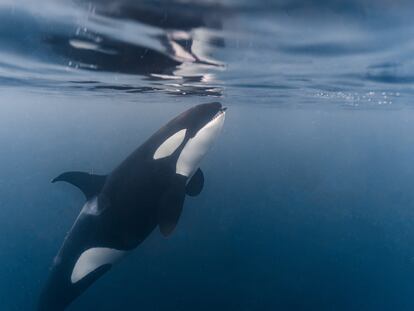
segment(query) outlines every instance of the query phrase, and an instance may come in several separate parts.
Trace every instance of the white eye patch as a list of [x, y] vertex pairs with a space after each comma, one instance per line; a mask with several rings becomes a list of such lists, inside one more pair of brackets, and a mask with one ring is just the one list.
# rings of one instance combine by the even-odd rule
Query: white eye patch
[[104, 248], [98, 247], [89, 249], [82, 253], [76, 263], [74, 268], [72, 272], [71, 279], [72, 284], [76, 283], [95, 270], [101, 266], [107, 264], [113, 264], [122, 258], [127, 252], [119, 250], [108, 248]]
[[181, 144], [184, 140], [186, 133], [186, 129], [184, 129], [179, 131], [170, 137], [166, 140], [159, 146], [155, 152], [153, 157], [154, 159], [155, 160], [167, 157], [171, 155]]

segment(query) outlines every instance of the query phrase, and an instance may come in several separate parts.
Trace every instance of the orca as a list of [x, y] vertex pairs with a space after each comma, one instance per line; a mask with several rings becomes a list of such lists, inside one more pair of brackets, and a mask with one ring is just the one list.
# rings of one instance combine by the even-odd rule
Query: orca
[[200, 168], [201, 161], [219, 135], [225, 119], [225, 109], [220, 103], [214, 102], [195, 106], [182, 113], [161, 128], [131, 154], [108, 175], [96, 175], [83, 172], [66, 172], [53, 179], [52, 182], [64, 181], [78, 187], [86, 197], [86, 201], [72, 228], [67, 235], [60, 250], [55, 258], [47, 281], [40, 296], [38, 307], [39, 311], [58, 311], [63, 310], [109, 269], [146, 239], [151, 232], [158, 226], [163, 236], [168, 237], [173, 231], [181, 215], [186, 195], [196, 196], [202, 191], [204, 183], [204, 175]]

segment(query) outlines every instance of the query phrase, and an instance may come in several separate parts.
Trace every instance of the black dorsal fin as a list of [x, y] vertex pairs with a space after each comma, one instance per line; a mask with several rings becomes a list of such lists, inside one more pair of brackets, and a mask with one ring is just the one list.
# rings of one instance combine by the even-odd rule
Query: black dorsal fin
[[96, 175], [88, 173], [75, 171], [73, 172], [67, 172], [63, 173], [57, 177], [52, 180], [52, 183], [59, 181], [64, 181], [73, 185], [80, 189], [88, 200], [92, 197], [98, 194], [101, 190], [106, 180], [107, 175]]
[[158, 208], [158, 222], [161, 233], [166, 237], [170, 235], [176, 226], [180, 217], [183, 207], [185, 196], [185, 180], [184, 176], [180, 176], [180, 178], [171, 185], [162, 196], [159, 203]]
[[200, 194], [203, 188], [204, 184], [204, 175], [201, 169], [199, 168], [198, 168], [194, 175], [191, 178], [188, 182], [186, 186], [186, 194], [190, 196], [196, 196]]

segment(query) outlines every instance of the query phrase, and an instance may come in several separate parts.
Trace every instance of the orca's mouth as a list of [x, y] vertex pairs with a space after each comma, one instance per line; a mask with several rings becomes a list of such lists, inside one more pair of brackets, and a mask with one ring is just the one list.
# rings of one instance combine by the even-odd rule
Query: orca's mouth
[[227, 107], [223, 107], [219, 109], [219, 110], [214, 116], [211, 121], [215, 120], [216, 119], [224, 114], [225, 114], [225, 113], [227, 109]]

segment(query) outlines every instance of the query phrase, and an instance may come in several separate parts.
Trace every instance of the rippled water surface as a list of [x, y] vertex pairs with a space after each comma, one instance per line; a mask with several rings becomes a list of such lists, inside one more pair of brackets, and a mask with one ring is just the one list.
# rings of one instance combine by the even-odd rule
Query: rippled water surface
[[64, 171], [81, 170], [106, 174], [165, 122], [188, 107], [200, 103], [219, 101], [229, 108], [223, 135], [202, 165], [207, 183], [200, 197], [188, 199], [178, 226], [171, 238], [165, 239], [156, 231], [131, 255], [95, 284], [71, 306], [73, 310], [412, 310], [414, 285], [414, 115], [412, 105], [414, 78], [413, 7], [409, 1], [165, 1], [104, 0], [100, 1], [4, 1], [0, 2], [0, 88], [2, 109], [0, 115], [0, 304], [2, 310], [33, 310], [53, 259], [84, 202], [81, 193], [67, 185], [51, 185], [50, 180]]

